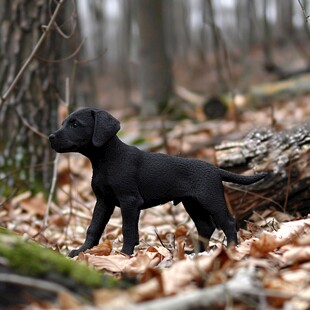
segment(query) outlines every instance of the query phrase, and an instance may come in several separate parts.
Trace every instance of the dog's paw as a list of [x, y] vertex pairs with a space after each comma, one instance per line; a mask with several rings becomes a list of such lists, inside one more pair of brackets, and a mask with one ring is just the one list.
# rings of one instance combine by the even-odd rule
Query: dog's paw
[[72, 258], [76, 256], [81, 252], [84, 250], [78, 249], [74, 249], [76, 250], [72, 250], [69, 254], [68, 256]]

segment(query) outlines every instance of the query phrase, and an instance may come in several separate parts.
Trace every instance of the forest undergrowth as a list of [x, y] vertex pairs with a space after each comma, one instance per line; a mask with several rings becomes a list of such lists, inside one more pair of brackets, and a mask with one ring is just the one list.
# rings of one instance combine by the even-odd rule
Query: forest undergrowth
[[[100, 289], [93, 292], [92, 305], [108, 309], [121, 308], [137, 305], [144, 309], [152, 309], [152, 305], [161, 309], [207, 307], [218, 309], [229, 307], [236, 309], [310, 309], [310, 218], [291, 215], [273, 208], [254, 212], [245, 225], [238, 233], [240, 244], [235, 248], [226, 248], [224, 234], [217, 230], [210, 241], [210, 250], [199, 254], [186, 254], [195, 250], [196, 231], [191, 220], [181, 204], [177, 206], [167, 204], [142, 211], [140, 219], [140, 243], [133, 256], [128, 256], [121, 253], [122, 240], [120, 211], [116, 209], [103, 235], [101, 242], [97, 247], [80, 254], [74, 259], [118, 278], [132, 278], [136, 284], [128, 290], [116, 290]], [[47, 206], [47, 200], [43, 193], [20, 192], [9, 199], [1, 198], [0, 221], [1, 225], [33, 240], [43, 246], [67, 255], [70, 250], [79, 246], [83, 243], [95, 202], [90, 184], [92, 172], [90, 162], [80, 155], [74, 154], [61, 155], [58, 167], [55, 197], [50, 206], [46, 227], [42, 232], [43, 220]], [[264, 127], [274, 123], [279, 130], [309, 121], [310, 111], [309, 97], [303, 97], [296, 100], [276, 103], [271, 111], [269, 107], [259, 110], [244, 112], [236, 124], [236, 119], [217, 120], [200, 122], [185, 120], [166, 124], [168, 130], [162, 131], [162, 121], [158, 118], [143, 120], [136, 118], [127, 118], [118, 111], [114, 112], [123, 119], [120, 137], [127, 143], [138, 143], [138, 147], [148, 150], [155, 149], [159, 151], [181, 156], [185, 154], [216, 164], [214, 154], [214, 145], [219, 143], [217, 137], [224, 139], [233, 135], [242, 136], [255, 127]], [[32, 309], [63, 307], [83, 309], [85, 305], [72, 295], [57, 299], [55, 303], [40, 304], [34, 300], [31, 304]]]

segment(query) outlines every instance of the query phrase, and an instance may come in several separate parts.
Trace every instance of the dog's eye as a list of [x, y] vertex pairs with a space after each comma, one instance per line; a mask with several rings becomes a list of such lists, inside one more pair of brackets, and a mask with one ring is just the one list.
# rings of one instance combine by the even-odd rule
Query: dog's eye
[[70, 124], [70, 128], [74, 128], [78, 127], [78, 123], [76, 122], [74, 122]]

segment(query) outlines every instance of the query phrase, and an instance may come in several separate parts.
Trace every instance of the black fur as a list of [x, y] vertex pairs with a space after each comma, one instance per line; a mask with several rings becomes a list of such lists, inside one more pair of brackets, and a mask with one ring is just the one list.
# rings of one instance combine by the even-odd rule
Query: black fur
[[[97, 199], [91, 223], [87, 231], [85, 243], [78, 249], [72, 251], [68, 256], [72, 257], [98, 244], [102, 234], [116, 206], [120, 207], [123, 221], [123, 233], [124, 241], [122, 251], [127, 254], [133, 254], [134, 246], [139, 243], [138, 225], [139, 215], [141, 210], [171, 201], [175, 204], [183, 202], [185, 208], [195, 224], [199, 235], [203, 239], [209, 239], [217, 226], [223, 230], [227, 238], [227, 244], [238, 244], [235, 220], [228, 211], [226, 206], [222, 181], [232, 182], [242, 184], [250, 184], [258, 181], [265, 177], [267, 173], [263, 173], [253, 176], [242, 176], [222, 170], [204, 161], [177, 157], [159, 153], [151, 153], [142, 151], [135, 147], [124, 144], [116, 135], [120, 128], [120, 122], [107, 112], [92, 108], [85, 108], [76, 111], [67, 117], [59, 130], [49, 136], [51, 147], [58, 152], [79, 152], [90, 159], [93, 169], [92, 187]], [[204, 245], [200, 241], [201, 251]]]

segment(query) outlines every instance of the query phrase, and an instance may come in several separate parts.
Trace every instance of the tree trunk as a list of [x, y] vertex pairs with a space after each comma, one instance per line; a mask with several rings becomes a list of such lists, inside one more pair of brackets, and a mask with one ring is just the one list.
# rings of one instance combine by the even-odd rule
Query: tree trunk
[[205, 16], [205, 21], [208, 26], [210, 26], [211, 30], [213, 46], [213, 51], [215, 58], [215, 63], [218, 80], [218, 92], [220, 93], [227, 90], [227, 84], [224, 77], [223, 72], [223, 68], [221, 58], [221, 44], [220, 40], [221, 40], [218, 27], [216, 24], [215, 15], [215, 11], [214, 9], [212, 0], [206, 0], [205, 5], [206, 3], [206, 13], [208, 13], [208, 16]]
[[272, 52], [271, 42], [272, 36], [271, 30], [270, 23], [268, 19], [268, 5], [267, 0], [263, 0], [263, 18], [264, 22], [263, 26], [264, 32], [263, 41], [264, 61], [264, 65], [267, 71], [272, 71], [275, 65], [274, 62]]
[[166, 51], [166, 47], [164, 33], [163, 4], [163, 0], [137, 0], [137, 12], [140, 37], [140, 79], [143, 104], [142, 109], [142, 113], [146, 115], [155, 115], [161, 112], [166, 106], [172, 91], [172, 79], [170, 62]]
[[248, 186], [240, 186], [228, 184], [227, 191], [227, 196], [229, 204], [239, 223], [250, 217], [253, 211], [274, 208], [292, 214], [298, 214], [305, 215], [310, 212], [310, 193], [309, 189], [310, 183], [310, 122], [292, 129], [279, 132], [275, 132], [270, 129], [264, 129], [256, 130], [250, 133], [241, 141], [225, 142], [216, 147], [216, 157], [218, 166], [222, 168], [235, 170], [239, 172], [250, 169], [257, 171], [271, 171], [271, 174], [258, 183]]
[[[48, 189], [51, 179], [51, 172], [50, 165], [53, 155], [47, 140], [47, 135], [57, 127], [57, 110], [59, 99], [59, 93], [56, 83], [60, 81], [60, 67], [49, 60], [61, 59], [62, 43], [61, 37], [54, 28], [47, 36], [35, 58], [25, 72], [8, 99], [0, 110], [0, 121], [1, 125], [0, 138], [0, 164], [1, 168], [0, 177], [3, 185], [0, 191], [0, 196], [6, 190], [10, 191], [14, 188], [26, 187], [35, 190], [37, 185]], [[49, 21], [55, 6], [50, 7], [49, 1], [38, 1], [30, 0], [11, 1], [0, 1], [0, 93], [2, 94], [8, 89], [17, 73], [30, 54], [42, 34], [43, 28]], [[60, 15], [64, 14], [65, 4], [61, 9]], [[60, 89], [64, 90], [62, 84]]]

